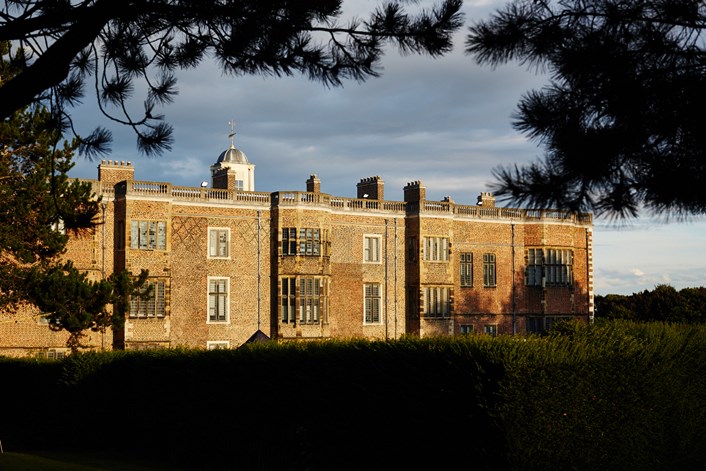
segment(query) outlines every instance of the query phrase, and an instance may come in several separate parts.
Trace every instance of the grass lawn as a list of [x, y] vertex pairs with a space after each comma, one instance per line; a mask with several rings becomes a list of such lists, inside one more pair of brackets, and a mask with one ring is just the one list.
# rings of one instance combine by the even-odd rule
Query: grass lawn
[[157, 465], [153, 466], [142, 464], [130, 463], [111, 456], [103, 456], [74, 453], [39, 452], [35, 454], [29, 453], [6, 453], [0, 454], [0, 470], [15, 471], [164, 471], [168, 469]]

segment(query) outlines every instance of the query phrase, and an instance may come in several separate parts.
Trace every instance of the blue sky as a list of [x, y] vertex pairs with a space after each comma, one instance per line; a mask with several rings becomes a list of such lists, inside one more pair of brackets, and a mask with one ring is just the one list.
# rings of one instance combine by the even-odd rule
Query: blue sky
[[[256, 166], [256, 191], [305, 190], [305, 181], [313, 172], [319, 176], [323, 192], [341, 196], [355, 196], [356, 183], [362, 178], [379, 174], [385, 181], [385, 199], [402, 201], [402, 188], [408, 181], [421, 180], [427, 188], [428, 199], [439, 200], [448, 195], [461, 204], [474, 204], [478, 194], [492, 181], [491, 170], [498, 165], [529, 162], [541, 156], [543, 150], [512, 129], [512, 115], [522, 94], [546, 84], [546, 77], [522, 66], [480, 67], [462, 51], [466, 27], [457, 37], [455, 51], [439, 60], [416, 56], [401, 56], [393, 49], [383, 58], [383, 76], [363, 83], [347, 82], [342, 88], [328, 88], [300, 77], [224, 76], [212, 62], [205, 62], [197, 69], [179, 74], [177, 102], [160, 110], [175, 130], [173, 151], [151, 159], [138, 155], [131, 131], [100, 119], [89, 103], [75, 112], [79, 129], [86, 132], [98, 123], [111, 129], [115, 139], [109, 159], [133, 162], [138, 180], [167, 181], [181, 185], [198, 186], [202, 180], [210, 181], [209, 167], [229, 144], [229, 120], [237, 121], [235, 143]], [[594, 232], [596, 293], [631, 294], [665, 282], [677, 288], [706, 285], [706, 220], [675, 223], [646, 217], [618, 224], [597, 219]], [[504, 1], [465, 2], [466, 24], [484, 18]], [[80, 160], [71, 174], [80, 178], [97, 178], [97, 161]], [[361, 15], [377, 3], [373, 0], [343, 0], [346, 11]], [[428, 2], [409, 5], [410, 9], [424, 7]]]

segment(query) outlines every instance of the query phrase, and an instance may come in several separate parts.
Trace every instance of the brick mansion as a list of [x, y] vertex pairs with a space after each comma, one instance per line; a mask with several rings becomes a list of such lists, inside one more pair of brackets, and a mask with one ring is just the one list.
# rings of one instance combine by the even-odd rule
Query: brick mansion
[[[427, 201], [425, 185], [417, 180], [404, 186], [404, 201], [385, 200], [383, 179], [377, 176], [362, 178], [357, 184], [357, 198], [339, 197], [321, 192], [321, 181], [313, 174], [302, 185], [302, 191], [256, 192], [254, 166], [232, 142], [210, 168], [212, 181], [199, 187], [182, 187], [163, 182], [137, 180], [131, 162], [103, 161], [98, 167], [97, 180], [91, 180], [94, 193], [101, 198], [100, 223], [92, 231], [70, 238], [65, 256], [96, 281], [124, 269], [135, 275], [147, 268], [152, 289], [148, 299], [134, 297], [122, 332], [88, 332], [83, 343], [95, 350], [116, 348], [137, 349], [173, 347], [235, 348], [253, 338], [294, 339], [351, 338], [394, 339], [404, 335], [521, 334], [543, 331], [558, 319], [577, 318], [589, 322], [593, 313], [592, 215], [552, 210], [497, 208], [492, 193], [481, 193], [476, 205], [458, 205], [450, 197], [440, 201]], [[10, 315], [0, 314], [0, 355], [61, 357], [65, 352], [66, 332], [52, 332], [38, 311], [26, 310]]]

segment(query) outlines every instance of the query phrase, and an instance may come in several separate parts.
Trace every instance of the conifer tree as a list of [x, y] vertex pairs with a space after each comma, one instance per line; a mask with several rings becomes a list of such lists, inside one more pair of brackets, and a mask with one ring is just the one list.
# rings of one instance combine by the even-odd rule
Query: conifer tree
[[[90, 183], [69, 180], [68, 173], [73, 165], [74, 152], [79, 145], [78, 141], [68, 142], [63, 140], [56, 122], [49, 112], [41, 106], [34, 106], [15, 113], [6, 120], [0, 122], [0, 310], [9, 315], [21, 305], [29, 303], [39, 308], [47, 319], [50, 329], [69, 331], [68, 346], [74, 350], [79, 348], [85, 331], [89, 329], [97, 331], [113, 326], [122, 328], [125, 312], [129, 304], [129, 296], [143, 287], [147, 276], [146, 271], [134, 280], [125, 273], [115, 274], [106, 280], [92, 281], [70, 263], [60, 260], [70, 235], [95, 230], [100, 201], [92, 192]], [[0, 83], [17, 72], [10, 63], [0, 60]], [[8, 42], [0, 42], [0, 54], [9, 49]], [[116, 303], [116, 309], [110, 310], [110, 303]]]
[[[367, 19], [353, 18], [345, 23], [341, 21], [343, 0], [224, 0], [214, 1], [188, 0], [92, 0], [70, 1], [40, 0], [10, 0], [0, 7], [0, 40], [12, 41], [21, 47], [21, 53], [6, 56], [20, 69], [15, 78], [0, 87], [0, 120], [31, 103], [41, 102], [71, 126], [70, 107], [83, 99], [86, 92], [94, 93], [101, 111], [113, 121], [131, 127], [137, 135], [138, 149], [147, 154], [156, 154], [172, 146], [171, 128], [154, 109], [158, 106], [171, 102], [176, 94], [176, 71], [198, 66], [204, 59], [213, 58], [227, 75], [253, 74], [281, 76], [298, 73], [329, 86], [341, 84], [344, 79], [362, 80], [379, 75], [381, 58], [387, 44], [398, 47], [402, 53], [419, 53], [438, 56], [451, 50], [453, 33], [461, 27], [461, 0], [436, 0], [431, 8], [408, 13], [404, 5], [417, 3], [412, 0], [388, 1], [372, 9]], [[106, 128], [98, 128], [91, 134], [83, 137], [82, 150], [89, 154], [106, 151], [112, 134]], [[141, 85], [147, 90], [141, 112], [128, 105]]]

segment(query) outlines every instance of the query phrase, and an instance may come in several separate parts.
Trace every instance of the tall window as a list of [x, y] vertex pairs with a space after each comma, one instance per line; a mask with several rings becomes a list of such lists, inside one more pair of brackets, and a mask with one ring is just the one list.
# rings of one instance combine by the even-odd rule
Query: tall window
[[297, 228], [282, 228], [282, 251], [283, 255], [319, 256], [321, 254], [322, 238], [322, 230], [315, 228], [300, 228], [297, 232]]
[[406, 314], [408, 318], [419, 318], [419, 289], [415, 286], [407, 286], [406, 291]]
[[526, 258], [527, 264], [525, 271], [525, 284], [528, 286], [571, 286], [573, 283], [573, 251], [566, 249], [528, 249]]
[[418, 242], [416, 237], [409, 237], [407, 240], [407, 257], [409, 262], [416, 262], [417, 260], [419, 247], [418, 249]]
[[320, 312], [322, 304], [322, 296], [323, 292], [322, 281], [320, 278], [299, 278], [299, 309], [299, 322], [302, 324], [317, 324], [320, 320]]
[[364, 284], [364, 324], [375, 324], [380, 323], [381, 303], [381, 285], [378, 283], [371, 283], [367, 284]]
[[235, 190], [239, 191], [243, 191], [244, 187], [244, 181], [242, 180], [235, 180]]
[[166, 222], [162, 221], [149, 221], [131, 220], [131, 248], [145, 250], [166, 250]]
[[473, 287], [473, 253], [460, 253], [460, 287]]
[[283, 255], [296, 255], [297, 251], [297, 242], [296, 235], [297, 233], [296, 228], [282, 228], [282, 251]]
[[484, 287], [496, 287], [496, 258], [495, 254], [491, 253], [483, 254], [484, 282]]
[[440, 237], [424, 237], [424, 261], [448, 261], [448, 246], [449, 248], [448, 238]]
[[208, 322], [227, 322], [228, 318], [228, 292], [229, 278], [209, 278], [208, 287]]
[[281, 280], [281, 311], [282, 315], [281, 318], [283, 323], [294, 323], [296, 319], [296, 278], [292, 277], [283, 277]]
[[165, 317], [165, 283], [161, 281], [147, 283], [142, 293], [134, 295], [130, 297], [130, 303], [129, 318]]
[[425, 317], [448, 317], [450, 314], [450, 289], [446, 287], [426, 287], [424, 290], [424, 297], [425, 295], [424, 304], [425, 308], [424, 311]]
[[280, 281], [280, 297], [281, 321], [284, 323], [313, 324], [317, 324], [321, 322], [326, 322], [327, 296], [326, 279], [319, 277], [282, 277]]
[[229, 229], [225, 228], [209, 228], [209, 258], [229, 258]]
[[364, 238], [364, 261], [370, 263], [380, 263], [380, 252], [381, 238], [379, 235], [375, 235], [371, 236], [367, 235]]

